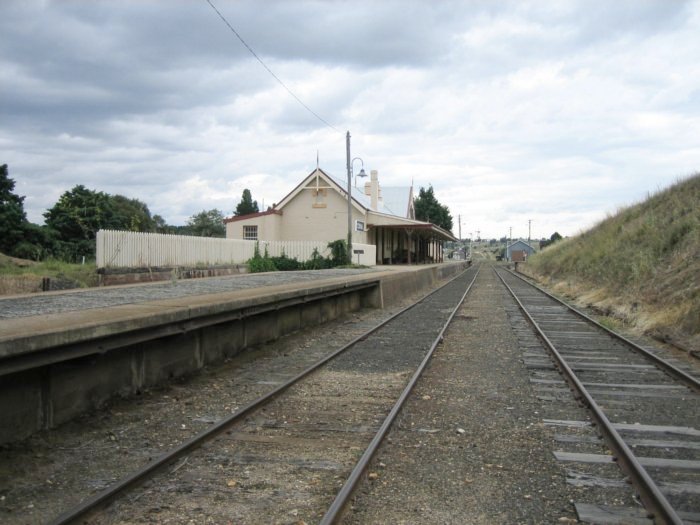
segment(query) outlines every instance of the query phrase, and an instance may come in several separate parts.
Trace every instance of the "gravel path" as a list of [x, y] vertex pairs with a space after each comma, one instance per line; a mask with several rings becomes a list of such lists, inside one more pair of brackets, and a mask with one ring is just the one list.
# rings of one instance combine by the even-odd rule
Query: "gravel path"
[[135, 285], [87, 289], [65, 292], [36, 294], [31, 296], [13, 297], [0, 299], [0, 319], [4, 319], [51, 314], [114, 306], [185, 297], [304, 282], [308, 282], [372, 272], [377, 269], [330, 269], [326, 270], [263, 273], [238, 275], [200, 279], [191, 279]]

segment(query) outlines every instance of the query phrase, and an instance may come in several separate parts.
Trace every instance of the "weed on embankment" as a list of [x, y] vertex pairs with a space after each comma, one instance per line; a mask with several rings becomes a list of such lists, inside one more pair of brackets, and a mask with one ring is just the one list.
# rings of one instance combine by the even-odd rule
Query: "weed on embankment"
[[622, 322], [648, 334], [677, 342], [691, 350], [700, 350], [700, 173], [648, 197], [645, 201], [621, 210], [613, 216], [608, 217], [590, 230], [552, 245], [528, 260], [528, 271], [560, 292], [577, 298], [580, 303], [595, 307]]

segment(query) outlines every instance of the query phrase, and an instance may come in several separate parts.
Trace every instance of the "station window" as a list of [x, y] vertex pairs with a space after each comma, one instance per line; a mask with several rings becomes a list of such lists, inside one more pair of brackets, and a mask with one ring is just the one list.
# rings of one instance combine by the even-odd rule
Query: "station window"
[[258, 240], [258, 225], [243, 225], [243, 240]]

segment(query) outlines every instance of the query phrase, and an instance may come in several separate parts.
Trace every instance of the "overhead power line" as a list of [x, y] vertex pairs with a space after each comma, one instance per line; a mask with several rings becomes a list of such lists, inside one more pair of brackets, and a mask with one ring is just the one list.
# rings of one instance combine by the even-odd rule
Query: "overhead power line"
[[339, 130], [329, 123], [315, 112], [300, 99], [264, 62], [255, 52], [214, 5], [210, 0], [205, 0], [228, 27], [231, 31], [266, 70], [294, 99], [310, 113], [326, 126], [337, 132], [341, 132]]

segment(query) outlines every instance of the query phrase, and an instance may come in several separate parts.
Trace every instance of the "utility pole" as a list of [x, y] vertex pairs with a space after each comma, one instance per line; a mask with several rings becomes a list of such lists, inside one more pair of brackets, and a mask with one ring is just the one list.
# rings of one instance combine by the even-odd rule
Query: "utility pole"
[[459, 229], [458, 227], [459, 234], [459, 238], [460, 242], [462, 241], [461, 228], [461, 214], [458, 214], [458, 221]]
[[480, 230], [477, 230], [477, 241], [481, 240], [480, 239]]
[[508, 239], [506, 243], [505, 257], [506, 261], [510, 261], [509, 253], [508, 250], [508, 246], [511, 244], [512, 240], [512, 227], [513, 226], [509, 227], [509, 232]]
[[350, 140], [351, 136], [349, 131], [346, 132], [346, 154], [347, 176], [347, 255], [347, 264], [352, 265], [352, 216], [351, 193], [351, 171]]
[[531, 225], [532, 219], [528, 220], [528, 243], [530, 243], [531, 237]]

